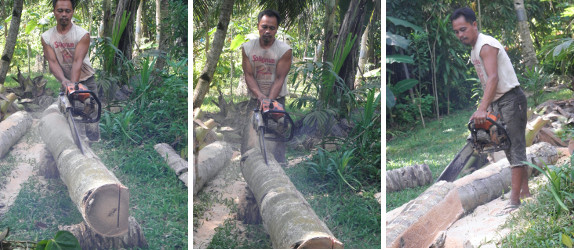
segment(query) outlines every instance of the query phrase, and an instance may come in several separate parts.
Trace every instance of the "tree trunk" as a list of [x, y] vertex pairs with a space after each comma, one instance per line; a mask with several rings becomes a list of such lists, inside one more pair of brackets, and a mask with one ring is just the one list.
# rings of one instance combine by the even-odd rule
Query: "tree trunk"
[[44, 111], [39, 128], [40, 135], [54, 158], [61, 178], [68, 189], [70, 198], [75, 204], [87, 225], [96, 232], [104, 236], [113, 237], [125, 234], [129, 228], [129, 191], [97, 157], [88, 157], [82, 154], [74, 142], [67, 120], [63, 115], [58, 112], [58, 107], [54, 104]]
[[231, 159], [233, 152], [231, 146], [224, 142], [220, 141], [216, 141], [216, 142], [209, 144], [199, 151], [196, 164], [194, 164], [193, 185], [193, 191], [195, 196], [203, 187], [203, 186], [217, 175], [221, 169], [228, 165]]
[[12, 18], [10, 24], [10, 28], [5, 42], [5, 46], [0, 60], [0, 84], [4, 84], [7, 73], [10, 69], [11, 62], [13, 55], [19, 31], [19, 28], [23, 6], [23, 0], [14, 0], [14, 2], [12, 14]]
[[126, 15], [128, 15], [128, 21], [124, 31], [121, 35], [117, 48], [122, 52], [126, 60], [131, 60], [132, 56], [133, 45], [135, 37], [134, 34], [134, 22], [139, 0], [120, 0], [117, 7], [116, 11], [116, 15], [114, 19], [114, 26], [119, 27], [121, 22], [123, 12], [126, 11]]
[[551, 121], [547, 118], [543, 116], [538, 116], [535, 120], [531, 121], [527, 124], [525, 138], [526, 136], [526, 146], [531, 146], [533, 143], [534, 139], [538, 133], [542, 128], [545, 125]]
[[531, 68], [535, 67], [538, 63], [535, 50], [533, 45], [529, 27], [528, 20], [526, 12], [524, 5], [524, 0], [514, 0], [514, 6], [517, 14], [518, 26], [523, 54], [524, 61], [527, 68]]
[[5, 120], [0, 122], [0, 158], [4, 157], [8, 153], [10, 149], [28, 130], [32, 124], [32, 118], [27, 112], [23, 111], [19, 111], [11, 115]]
[[370, 23], [365, 29], [361, 38], [360, 48], [360, 52], [358, 62], [358, 69], [359, 75], [362, 77], [364, 75], [366, 68], [365, 66], [367, 62], [368, 58], [368, 53], [369, 51], [367, 47], [368, 35], [370, 28]]
[[[159, 55], [156, 62], [155, 67], [156, 71], [162, 71], [166, 64], [167, 51], [169, 48], [169, 39], [170, 35], [169, 18], [168, 14], [169, 10], [169, 0], [156, 0], [156, 17], [156, 21], [158, 29], [157, 30], [157, 35], [156, 37], [158, 44]], [[159, 6], [157, 5], [159, 2]]]
[[193, 102], [193, 107], [201, 107], [204, 98], [208, 91], [223, 47], [230, 19], [233, 9], [234, 0], [225, 0], [221, 5], [219, 21], [214, 37], [212, 47], [209, 52], [205, 66], [201, 73], [196, 87], [194, 91]]
[[[342, 50], [345, 45], [348, 35], [351, 34], [351, 39], [360, 37], [363, 30], [364, 16], [368, 16], [372, 13], [365, 11], [367, 0], [360, 0], [358, 1], [351, 1], [349, 8], [346, 13], [338, 33], [337, 41], [335, 47], [335, 52]], [[341, 68], [338, 73], [345, 83], [349, 90], [354, 90], [354, 83], [358, 62], [356, 50], [357, 51], [360, 39], [355, 39], [351, 49], [348, 55], [344, 61]]]
[[335, 25], [336, 9], [337, 9], [336, 0], [327, 0], [325, 5], [326, 11], [324, 25], [323, 30], [324, 28], [324, 35], [323, 46], [324, 48], [322, 58], [323, 63], [328, 62], [333, 62], [333, 56], [335, 45], [333, 42], [335, 41], [334, 26]]
[[[100, 37], [112, 37], [113, 24], [113, 20], [112, 13], [113, 13], [112, 8], [112, 1], [110, 0], [103, 0], [103, 14], [101, 28], [100, 33]], [[121, 12], [119, 15], [121, 16]]]
[[142, 20], [142, 16], [143, 6], [145, 1], [143, 0], [139, 3], [136, 15], [135, 28], [135, 42], [137, 47], [139, 48], [142, 44], [142, 39], [143, 41], [142, 34], [143, 34], [142, 29], [142, 24], [143, 24]]
[[396, 169], [386, 171], [386, 193], [402, 190], [406, 188], [411, 188], [415, 187], [422, 186], [429, 184], [433, 181], [432, 174], [427, 164], [420, 165], [414, 165]]
[[138, 248], [147, 248], [149, 247], [141, 227], [134, 217], [130, 216], [128, 220], [129, 224], [127, 233], [121, 236], [115, 237], [104, 237], [93, 230], [82, 221], [81, 223], [69, 226], [59, 226], [59, 230], [63, 230], [68, 231], [74, 235], [78, 240], [82, 249], [115, 249]]
[[188, 162], [180, 157], [177, 153], [169, 144], [163, 143], [159, 143], [154, 146], [154, 148], [166, 161], [169, 167], [174, 170], [179, 179], [184, 182], [185, 185], [188, 186]]
[[259, 148], [252, 148], [243, 155], [243, 160], [241, 163], [241, 170], [244, 177], [254, 195], [258, 205], [265, 229], [270, 235], [273, 248], [342, 248], [343, 244], [335, 238], [325, 224], [315, 213], [302, 195], [295, 187], [289, 179], [281, 167], [270, 154], [266, 165], [262, 156]]
[[[468, 214], [477, 207], [501, 196], [502, 192], [509, 191], [511, 171], [507, 160], [502, 160], [483, 168], [452, 183], [441, 181], [434, 184], [415, 199], [404, 205], [386, 214], [387, 222], [387, 247], [410, 247], [414, 248], [429, 247], [434, 241], [439, 232], [444, 231], [464, 214]], [[527, 148], [527, 160], [541, 167], [544, 163], [553, 165], [557, 158], [557, 150], [547, 143], [540, 143]]]

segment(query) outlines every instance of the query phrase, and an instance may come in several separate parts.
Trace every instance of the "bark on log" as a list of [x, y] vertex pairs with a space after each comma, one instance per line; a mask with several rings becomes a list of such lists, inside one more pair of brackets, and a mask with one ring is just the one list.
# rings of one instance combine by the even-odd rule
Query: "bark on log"
[[174, 170], [177, 176], [185, 183], [186, 187], [188, 186], [187, 174], [188, 170], [188, 162], [180, 157], [177, 153], [169, 144], [165, 143], [159, 143], [154, 146], [154, 148], [166, 161], [169, 167]]
[[561, 139], [556, 136], [552, 130], [552, 129], [544, 127], [544, 128], [541, 129], [538, 135], [538, 141], [547, 142], [554, 146], [565, 147], [568, 145], [561, 140]]
[[[510, 172], [508, 160], [504, 159], [474, 172], [452, 183], [454, 187], [447, 186], [444, 182], [438, 182], [434, 184], [416, 199], [394, 210], [387, 213], [387, 247], [429, 247], [439, 232], [444, 230], [459, 218], [458, 213], [465, 214], [470, 212], [478, 206], [486, 203], [498, 197], [509, 189], [510, 183]], [[554, 164], [557, 159], [557, 150], [548, 143], [542, 142], [527, 148], [527, 160], [537, 165]], [[456, 189], [456, 197], [451, 193]]]
[[242, 173], [251, 190], [252, 190], [259, 207], [264, 226], [271, 238], [273, 248], [342, 248], [343, 244], [335, 238], [324, 222], [320, 220], [303, 196], [294, 186], [281, 167], [270, 154], [268, 157], [268, 166], [264, 161], [263, 156], [258, 148], [252, 148], [245, 153], [242, 157], [241, 167]]
[[10, 116], [5, 120], [0, 123], [0, 158], [2, 158], [9, 150], [28, 130], [32, 124], [32, 117], [28, 113], [23, 111], [20, 111], [15, 113]]
[[432, 174], [427, 164], [420, 165], [414, 165], [396, 169], [386, 171], [386, 193], [402, 190], [406, 188], [411, 188], [426, 185], [432, 183]]
[[209, 181], [215, 177], [219, 171], [229, 164], [231, 157], [233, 153], [231, 146], [224, 142], [217, 141], [206, 146], [201, 150], [199, 152], [197, 158], [197, 164], [194, 165], [193, 188], [193, 193], [195, 196], [200, 189]]
[[145, 248], [149, 247], [142, 230], [135, 218], [130, 216], [129, 221], [128, 232], [122, 236], [114, 237], [106, 237], [99, 234], [93, 230], [83, 222], [75, 225], [65, 226], [59, 226], [59, 230], [65, 230], [71, 232], [78, 240], [82, 249], [115, 249], [138, 248]]
[[67, 187], [70, 197], [82, 215], [86, 223], [96, 232], [105, 236], [118, 236], [126, 233], [129, 228], [128, 218], [129, 214], [129, 191], [97, 157], [88, 157], [82, 154], [74, 142], [66, 118], [58, 112], [54, 111], [58, 109], [53, 105], [44, 112], [39, 128], [41, 136], [56, 162], [60, 177]]

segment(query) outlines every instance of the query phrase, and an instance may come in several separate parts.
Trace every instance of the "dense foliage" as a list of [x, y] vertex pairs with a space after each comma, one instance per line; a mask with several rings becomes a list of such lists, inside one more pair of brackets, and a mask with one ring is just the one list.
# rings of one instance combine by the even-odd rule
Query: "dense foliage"
[[543, 1], [525, 0], [525, 8], [529, 19], [530, 31], [540, 66], [536, 71], [529, 72], [524, 66], [517, 25], [517, 15], [512, 1], [490, 0], [477, 1], [461, 0], [439, 1], [414, 1], [392, 0], [387, 2], [387, 77], [386, 81], [388, 93], [387, 112], [387, 126], [390, 130], [397, 129], [407, 129], [432, 117], [436, 118], [449, 113], [454, 109], [472, 108], [482, 96], [480, 87], [477, 83], [476, 72], [468, 60], [470, 48], [461, 44], [454, 35], [449, 18], [454, 9], [465, 6], [471, 7], [477, 15], [480, 31], [493, 36], [504, 45], [522, 84], [536, 86], [531, 88], [527, 86], [527, 91], [533, 91], [549, 84], [563, 82], [553, 79], [535, 83], [535, 77], [549, 77], [551, 73], [563, 75], [562, 79], [567, 85], [573, 75], [572, 66], [573, 50], [572, 37], [573, 31], [571, 23], [574, 7], [573, 1]]

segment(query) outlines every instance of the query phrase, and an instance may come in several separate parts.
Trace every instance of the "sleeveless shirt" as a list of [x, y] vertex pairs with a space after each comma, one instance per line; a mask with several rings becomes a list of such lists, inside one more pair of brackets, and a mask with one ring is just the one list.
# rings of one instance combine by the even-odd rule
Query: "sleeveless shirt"
[[483, 46], [486, 44], [498, 49], [497, 59], [498, 67], [498, 77], [499, 79], [495, 96], [492, 101], [496, 101], [504, 94], [515, 87], [520, 85], [510, 60], [504, 48], [501, 43], [491, 36], [486, 35], [479, 33], [477, 40], [471, 51], [471, 60], [476, 70], [484, 91], [488, 79], [482, 58], [480, 56], [480, 52]]
[[[266, 49], [261, 48], [259, 41], [259, 38], [248, 41], [241, 46], [244, 50], [254, 71], [254, 77], [260, 89], [264, 95], [269, 95], [271, 86], [275, 80], [277, 63], [279, 60], [291, 47], [282, 41], [276, 40], [274, 42], [270, 48]], [[287, 89], [286, 77], [278, 97], [284, 97], [289, 93]], [[256, 98], [256, 95], [249, 90], [249, 92], [252, 98]]]
[[[70, 79], [73, 61], [73, 57], [75, 53], [75, 49], [82, 37], [89, 33], [86, 30], [72, 23], [72, 28], [64, 35], [58, 33], [56, 26], [43, 33], [42, 37], [45, 43], [50, 46], [54, 50], [58, 63], [62, 69], [66, 78]], [[87, 53], [83, 60], [82, 67], [81, 65], [80, 81], [84, 81], [95, 74], [95, 72], [89, 60], [88, 54]]]

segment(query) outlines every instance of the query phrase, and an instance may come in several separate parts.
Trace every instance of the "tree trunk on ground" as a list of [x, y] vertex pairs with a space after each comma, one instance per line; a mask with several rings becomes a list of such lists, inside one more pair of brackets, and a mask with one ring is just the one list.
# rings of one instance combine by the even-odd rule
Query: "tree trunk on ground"
[[193, 191], [195, 196], [203, 187], [203, 186], [217, 175], [221, 169], [228, 165], [231, 159], [233, 152], [231, 146], [224, 142], [220, 141], [217, 141], [208, 145], [199, 151], [197, 158], [197, 162], [194, 166], [193, 185]]
[[[402, 206], [386, 213], [387, 223], [387, 247], [428, 247], [433, 243], [440, 232], [445, 230], [463, 214], [468, 214], [477, 207], [499, 197], [510, 188], [510, 168], [507, 160], [502, 160], [485, 167], [452, 183], [441, 181], [434, 184], [415, 199]], [[554, 164], [557, 159], [557, 150], [547, 143], [539, 143], [527, 148], [527, 159], [535, 165]]]
[[184, 182], [185, 185], [188, 186], [188, 162], [180, 157], [177, 153], [169, 144], [165, 143], [159, 143], [154, 146], [154, 148], [166, 161], [169, 167], [174, 170], [179, 179]]
[[411, 188], [415, 187], [422, 186], [429, 184], [433, 181], [432, 174], [427, 164], [420, 165], [414, 165], [396, 169], [386, 171], [386, 193], [402, 190], [406, 188]]
[[528, 122], [526, 129], [526, 135], [525, 133], [526, 141], [526, 145], [527, 147], [532, 145], [535, 137], [542, 128], [545, 125], [551, 121], [547, 118], [543, 116], [538, 116], [535, 120]]
[[134, 22], [139, 0], [120, 0], [117, 7], [116, 11], [116, 15], [114, 19], [114, 26], [119, 27], [121, 22], [123, 12], [126, 11], [126, 16], [129, 15], [127, 24], [123, 33], [122, 34], [117, 47], [123, 54], [126, 60], [131, 60], [132, 56], [133, 45], [135, 37], [134, 34]]
[[325, 5], [326, 11], [324, 25], [323, 30], [324, 28], [324, 33], [323, 46], [324, 48], [322, 58], [322, 63], [329, 62], [333, 62], [333, 56], [335, 45], [336, 40], [335, 39], [334, 29], [336, 13], [337, 7], [336, 0], [327, 0]]
[[4, 84], [7, 73], [10, 69], [11, 62], [13, 55], [17, 39], [23, 6], [23, 0], [14, 0], [14, 3], [12, 13], [12, 18], [10, 24], [10, 28], [6, 39], [4, 49], [0, 61], [0, 84]]
[[[169, 48], [169, 39], [170, 35], [169, 18], [168, 14], [169, 12], [169, 0], [156, 0], [156, 17], [157, 28], [158, 26], [156, 37], [158, 45], [159, 55], [156, 62], [155, 67], [156, 71], [162, 71], [166, 64], [167, 51]], [[159, 6], [157, 5], [159, 2]]]
[[134, 217], [130, 216], [129, 219], [129, 224], [127, 233], [121, 236], [115, 237], [105, 237], [92, 230], [84, 221], [79, 224], [68, 226], [60, 226], [58, 230], [65, 230], [71, 232], [78, 240], [82, 249], [115, 249], [138, 248], [147, 248], [149, 247], [141, 227]]
[[23, 111], [19, 111], [11, 115], [5, 120], [0, 122], [0, 158], [4, 157], [4, 156], [10, 149], [28, 130], [32, 124], [32, 118], [27, 112]]
[[518, 30], [519, 32], [524, 61], [527, 68], [532, 68], [538, 64], [535, 51], [530, 34], [530, 32], [527, 15], [524, 4], [524, 0], [514, 0], [514, 6], [517, 14], [518, 26]]
[[104, 236], [113, 237], [125, 234], [129, 228], [128, 218], [129, 214], [129, 191], [97, 157], [88, 157], [81, 153], [74, 141], [66, 118], [58, 112], [58, 107], [54, 104], [44, 111], [39, 128], [40, 135], [54, 158], [61, 178], [68, 188], [70, 198], [75, 204], [86, 223], [96, 232]]
[[234, 0], [225, 0], [221, 5], [219, 21], [214, 37], [212, 47], [209, 52], [205, 66], [200, 75], [199, 80], [194, 91], [193, 100], [193, 107], [201, 107], [204, 98], [208, 91], [223, 47], [230, 19], [233, 9]]
[[351, 2], [340, 27], [337, 40], [335, 47], [335, 54], [344, 47], [349, 34], [351, 35], [351, 39], [356, 38], [348, 55], [344, 61], [341, 68], [337, 74], [342, 78], [346, 85], [350, 90], [354, 90], [354, 83], [358, 61], [357, 54], [356, 52], [359, 46], [359, 37], [361, 36], [363, 29], [363, 25], [365, 16], [370, 16], [371, 12], [367, 13], [366, 6], [367, 0], [361, 0], [357, 1], [351, 1]]
[[295, 187], [289, 179], [281, 167], [270, 154], [266, 165], [263, 158], [258, 148], [251, 148], [241, 157], [244, 159], [241, 163], [241, 171], [246, 181], [253, 193], [258, 204], [265, 229], [270, 235], [273, 248], [342, 248], [343, 244], [336, 239], [324, 223], [315, 213], [302, 195]]

